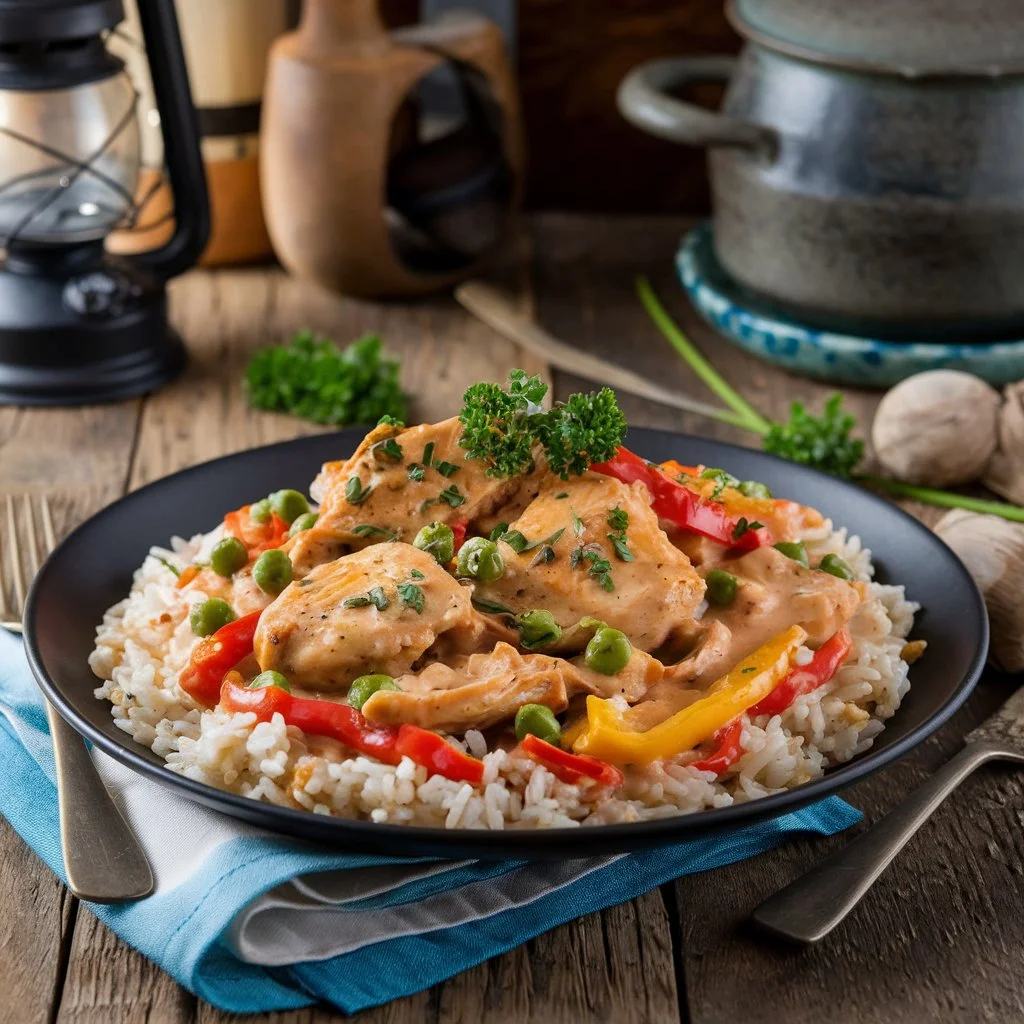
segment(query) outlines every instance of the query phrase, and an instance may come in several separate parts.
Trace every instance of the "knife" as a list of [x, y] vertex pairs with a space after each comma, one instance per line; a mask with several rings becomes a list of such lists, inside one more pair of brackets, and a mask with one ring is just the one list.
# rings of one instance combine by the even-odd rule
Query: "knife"
[[979, 766], [993, 759], [1024, 763], [1024, 687], [990, 717], [966, 735], [964, 748], [891, 812], [836, 852], [761, 904], [752, 915], [757, 924], [773, 934], [795, 942], [808, 944], [818, 942], [846, 917], [899, 852], [950, 792]]

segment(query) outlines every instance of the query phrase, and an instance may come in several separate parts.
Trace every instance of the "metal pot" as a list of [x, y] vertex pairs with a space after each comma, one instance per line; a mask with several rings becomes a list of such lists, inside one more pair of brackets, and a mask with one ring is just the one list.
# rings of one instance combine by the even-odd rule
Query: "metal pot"
[[[1024, 64], [1024, 5], [1015, 0], [988, 0], [987, 12], [1001, 8], [993, 24], [976, 11], [970, 32], [970, 0], [940, 0], [941, 18], [914, 0], [816, 0], [814, 6], [792, 0], [732, 0], [728, 15], [748, 41], [740, 56], [685, 57], [649, 62], [632, 71], [619, 87], [619, 108], [630, 121], [656, 136], [709, 149], [715, 252], [724, 269], [739, 283], [793, 315], [825, 327], [857, 325], [897, 337], [924, 329], [990, 335], [1024, 329]], [[722, 112], [712, 112], [672, 97], [669, 92], [691, 82], [728, 81]]]

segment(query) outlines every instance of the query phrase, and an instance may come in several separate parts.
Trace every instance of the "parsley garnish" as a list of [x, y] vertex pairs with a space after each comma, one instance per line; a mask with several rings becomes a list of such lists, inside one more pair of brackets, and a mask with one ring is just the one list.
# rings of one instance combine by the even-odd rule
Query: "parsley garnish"
[[454, 508], [460, 506], [465, 503], [465, 498], [459, 491], [457, 485], [453, 484], [439, 494], [439, 500]]
[[742, 669], [740, 674], [748, 674], [757, 671], [757, 666], [751, 666]]
[[160, 556], [156, 556], [152, 556], [166, 568], [173, 573], [175, 577], [180, 577], [181, 571], [172, 564], [166, 559]]
[[432, 440], [425, 445], [422, 458], [422, 462], [425, 467], [429, 467], [432, 462], [435, 444]]
[[545, 545], [538, 550], [537, 554], [531, 562], [530, 567], [551, 562], [556, 558], [554, 548], [549, 545]]
[[383, 590], [380, 586], [375, 586], [368, 591], [365, 595], [359, 595], [346, 599], [343, 603], [343, 607], [350, 608], [367, 607], [371, 605], [382, 611], [388, 607], [389, 602]]
[[492, 541], [496, 541], [509, 531], [509, 524], [502, 522], [497, 525], [489, 534], [489, 539]]
[[585, 529], [585, 526], [580, 516], [573, 510], [571, 510], [571, 517], [574, 535], [577, 537], [581, 537]]
[[421, 580], [425, 578], [425, 574], [417, 569], [412, 569], [410, 572], [410, 577], [413, 579]]
[[554, 496], [556, 500], [560, 500], [565, 499], [569, 497], [569, 492], [561, 492]]
[[397, 590], [401, 603], [405, 606], [413, 608], [418, 614], [422, 614], [424, 608], [425, 600], [422, 589], [418, 586], [412, 583], [407, 582], [398, 585]]
[[408, 477], [410, 481], [419, 482], [423, 480], [425, 475], [425, 471], [423, 467], [413, 462], [408, 469]]
[[441, 475], [446, 478], [449, 478], [459, 471], [460, 467], [458, 465], [442, 460], [434, 465], [435, 470]]
[[372, 491], [372, 486], [363, 487], [359, 476], [352, 476], [347, 482], [345, 489], [345, 495], [346, 499], [350, 504], [357, 505], [363, 503]]
[[394, 462], [401, 462], [403, 455], [403, 449], [396, 439], [392, 437], [377, 443], [372, 446], [371, 451], [375, 459], [379, 460], [384, 459]]
[[394, 427], [402, 430], [406, 425], [404, 421], [396, 418], [394, 416], [387, 414], [383, 414], [377, 422], [377, 426], [385, 425]]
[[398, 424], [405, 418], [405, 401], [399, 384], [399, 363], [382, 357], [380, 338], [374, 335], [363, 337], [343, 350], [330, 340], [302, 330], [290, 344], [263, 348], [255, 353], [246, 368], [244, 382], [249, 404], [255, 408], [289, 413], [317, 423], [335, 425], [376, 423], [384, 416]]
[[564, 528], [560, 528], [548, 537], [531, 542], [518, 530], [510, 531], [504, 533], [499, 537], [519, 554], [525, 553], [545, 545], [552, 546], [557, 543], [564, 532]]
[[630, 562], [635, 560], [634, 556], [628, 546], [624, 532], [615, 533], [610, 532], [606, 535], [611, 542], [618, 558], [623, 561]]
[[628, 528], [629, 522], [629, 516], [627, 512], [618, 505], [607, 512], [607, 523], [613, 530], [620, 531], [624, 531]]
[[699, 475], [698, 479], [710, 479], [715, 481], [716, 485], [710, 496], [710, 500], [717, 500], [726, 487], [734, 488], [739, 484], [739, 480], [724, 470], [719, 468], [706, 468]]
[[738, 521], [733, 531], [732, 536], [733, 539], [739, 539], [747, 533], [753, 531], [763, 528], [763, 524], [757, 521], [749, 522], [745, 517], [741, 517]]
[[583, 560], [589, 562], [588, 575], [601, 585], [605, 591], [610, 592], [614, 591], [614, 583], [611, 576], [612, 564], [597, 551], [592, 549], [585, 549], [582, 556]]
[[607, 523], [613, 530], [605, 536], [610, 540], [619, 559], [627, 562], [634, 561], [634, 557], [628, 546], [626, 538], [626, 532], [629, 522], [628, 512], [617, 506], [607, 512]]
[[539, 406], [549, 388], [539, 379], [519, 369], [511, 371], [507, 390], [494, 383], [480, 383], [468, 388], [463, 397], [464, 407], [459, 417], [464, 429], [458, 443], [467, 451], [467, 457], [485, 461], [489, 476], [505, 477], [532, 472], [535, 467], [534, 450], [539, 444], [544, 450], [549, 468], [564, 479], [585, 472], [591, 464], [605, 461], [613, 456], [625, 433], [626, 423], [612, 391], [608, 387], [595, 394], [578, 393], [546, 412]]
[[354, 527], [352, 531], [356, 536], [364, 537], [379, 536], [387, 540], [397, 540], [399, 535], [398, 532], [371, 524], [361, 524]]

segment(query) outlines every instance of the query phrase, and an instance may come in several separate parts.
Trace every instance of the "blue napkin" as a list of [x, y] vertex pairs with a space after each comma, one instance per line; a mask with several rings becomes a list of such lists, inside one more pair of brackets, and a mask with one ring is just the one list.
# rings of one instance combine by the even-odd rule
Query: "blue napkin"
[[[149, 854], [157, 880], [155, 895], [132, 905], [90, 907], [103, 922], [195, 994], [228, 1012], [263, 1012], [301, 1007], [321, 1001], [349, 1013], [424, 989], [569, 920], [630, 899], [676, 877], [734, 862], [776, 846], [792, 833], [832, 834], [858, 821], [861, 814], [838, 797], [730, 834], [629, 855], [548, 863], [449, 861], [344, 854], [276, 836], [209, 811], [134, 773], [95, 750], [96, 765]], [[0, 753], [7, 781], [0, 789], [0, 812], [56, 874], [63, 877], [52, 755], [43, 704], [17, 640], [0, 633]]]

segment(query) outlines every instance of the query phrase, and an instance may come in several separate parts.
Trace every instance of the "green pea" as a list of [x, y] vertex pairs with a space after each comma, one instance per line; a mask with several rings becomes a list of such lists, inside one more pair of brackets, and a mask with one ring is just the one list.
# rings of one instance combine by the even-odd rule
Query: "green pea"
[[269, 498], [264, 498], [252, 504], [249, 511], [250, 518], [253, 522], [263, 524], [269, 522], [271, 517], [272, 511]]
[[276, 687], [290, 693], [291, 692], [289, 683], [284, 675], [274, 670], [266, 670], [258, 674], [248, 685], [248, 689], [258, 689], [272, 687]]
[[824, 556], [819, 563], [818, 568], [823, 571], [844, 580], [851, 581], [855, 579], [855, 573], [852, 567], [844, 559], [837, 555], [831, 553]]
[[430, 554], [434, 557], [438, 564], [444, 566], [451, 562], [454, 555], [454, 533], [448, 525], [440, 522], [431, 522], [419, 530], [413, 541], [413, 546]]
[[597, 630], [585, 649], [585, 663], [591, 669], [603, 675], [614, 675], [626, 666], [631, 658], [632, 646], [625, 634], [615, 628], [605, 627]]
[[288, 535], [292, 537], [299, 533], [309, 529], [316, 524], [318, 518], [318, 514], [313, 512], [308, 512], [297, 517], [291, 525]]
[[193, 606], [190, 615], [190, 625], [195, 636], [204, 637], [211, 635], [224, 626], [235, 620], [236, 616], [230, 605], [225, 601], [219, 598], [213, 598]]
[[713, 604], [723, 606], [730, 605], [735, 599], [738, 586], [738, 578], [722, 569], [711, 569], [705, 577], [706, 589], [706, 599]]
[[770, 489], [764, 484], [757, 481], [747, 480], [739, 483], [737, 488], [744, 496], [757, 499], [771, 499], [772, 495]]
[[354, 679], [350, 687], [346, 699], [346, 703], [360, 711], [368, 699], [375, 693], [379, 691], [396, 691], [400, 689], [391, 676], [384, 674], [368, 674]]
[[291, 561], [287, 554], [279, 549], [271, 549], [262, 553], [257, 560], [253, 568], [253, 578], [262, 591], [275, 596], [285, 589], [292, 579], [292, 566]]
[[248, 551], [244, 543], [236, 537], [230, 536], [224, 538], [215, 545], [210, 554], [210, 566], [217, 573], [225, 578], [229, 578], [248, 563]]
[[515, 717], [514, 727], [517, 740], [521, 741], [528, 735], [533, 735], [544, 741], [558, 746], [561, 735], [561, 727], [555, 716], [548, 707], [538, 704], [524, 704], [518, 710]]
[[300, 516], [309, 512], [309, 506], [305, 497], [299, 492], [293, 489], [284, 489], [273, 492], [268, 498], [271, 511], [276, 514], [287, 523], [291, 524]]
[[459, 576], [471, 578], [484, 583], [492, 582], [500, 578], [504, 572], [504, 562], [496, 543], [486, 538], [475, 537], [466, 541], [459, 552], [457, 570]]
[[551, 612], [544, 609], [535, 609], [520, 614], [517, 618], [517, 623], [520, 633], [520, 645], [529, 650], [537, 649], [548, 646], [556, 642], [561, 638], [562, 630]]
[[780, 541], [775, 544], [774, 548], [806, 568], [809, 568], [809, 561], [805, 546], [802, 541]]

